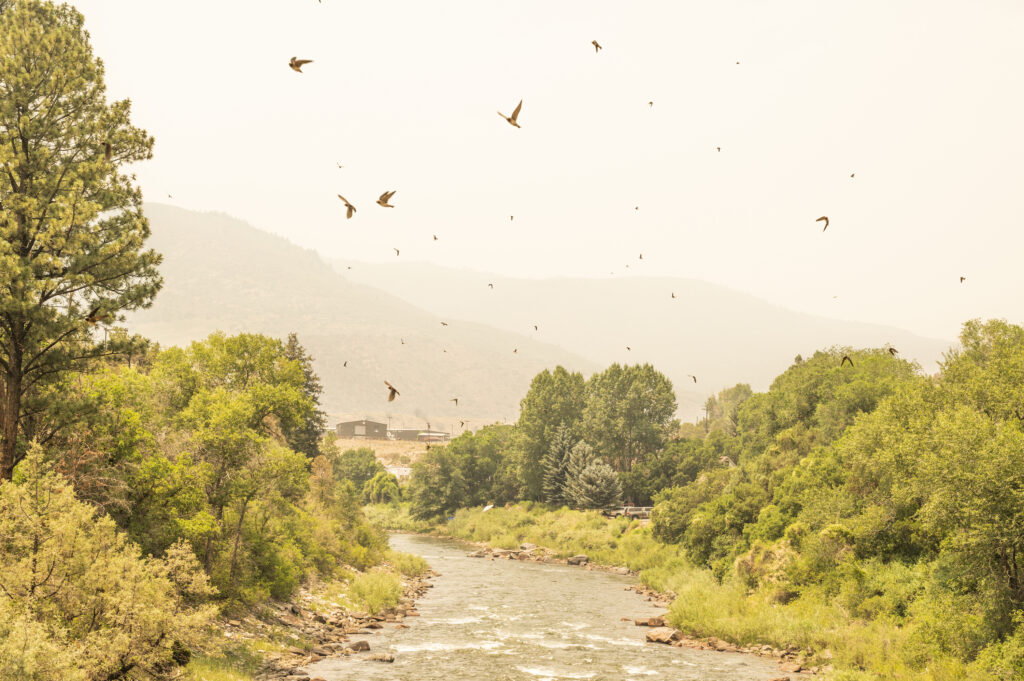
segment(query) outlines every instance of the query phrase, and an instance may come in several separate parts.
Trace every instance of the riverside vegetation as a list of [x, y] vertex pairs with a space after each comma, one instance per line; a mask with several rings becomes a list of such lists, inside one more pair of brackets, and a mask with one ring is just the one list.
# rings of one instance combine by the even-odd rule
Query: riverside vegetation
[[[614, 367], [587, 380], [561, 369], [536, 376], [515, 427], [496, 425], [458, 438], [415, 463], [404, 504], [373, 509], [377, 523], [415, 530], [427, 525], [456, 537], [510, 549], [525, 541], [554, 549], [561, 557], [584, 552], [595, 562], [631, 567], [649, 587], [675, 595], [670, 622], [691, 636], [714, 636], [743, 645], [797, 646], [834, 665], [836, 679], [863, 681], [871, 679], [1024, 679], [1024, 328], [997, 320], [965, 323], [958, 346], [946, 354], [939, 373], [931, 377], [887, 349], [836, 348], [796, 360], [763, 394], [739, 384], [708, 400], [704, 424], [673, 424], [671, 387], [649, 367]], [[619, 477], [594, 504], [569, 493], [565, 463], [580, 444], [611, 464]], [[620, 492], [634, 502], [655, 502], [650, 526], [589, 512]]]

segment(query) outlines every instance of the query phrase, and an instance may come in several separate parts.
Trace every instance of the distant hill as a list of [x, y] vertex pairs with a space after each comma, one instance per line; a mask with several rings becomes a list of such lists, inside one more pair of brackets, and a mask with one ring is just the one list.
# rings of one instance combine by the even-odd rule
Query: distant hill
[[[934, 372], [943, 352], [952, 344], [948, 341], [922, 337], [898, 328], [838, 320], [796, 312], [721, 286], [691, 279], [632, 277], [593, 279], [514, 279], [474, 271], [450, 269], [422, 263], [373, 264], [338, 261], [334, 267], [345, 269], [349, 278], [384, 290], [437, 315], [457, 313], [466, 319], [515, 332], [565, 348], [603, 367], [612, 362], [650, 362], [673, 381], [680, 404], [680, 415], [690, 420], [697, 416], [706, 396], [738, 382], [750, 383], [755, 390], [766, 390], [772, 379], [788, 367], [797, 354], [807, 355], [830, 346], [879, 347], [889, 343], [905, 358], [917, 360], [926, 372]], [[696, 385], [688, 375], [697, 376]]]
[[[223, 214], [194, 212], [150, 203], [144, 208], [154, 232], [149, 244], [165, 256], [161, 271], [166, 282], [153, 307], [130, 316], [128, 327], [164, 344], [184, 345], [215, 331], [264, 333], [281, 337], [293, 330], [313, 357], [324, 387], [324, 409], [335, 418], [392, 418], [395, 426], [423, 427], [428, 420], [432, 426], [459, 431], [459, 419], [473, 425], [518, 417], [518, 404], [537, 371], [560, 364], [590, 374], [598, 365], [543, 341], [478, 323], [460, 321], [457, 316], [441, 318], [391, 294], [348, 279], [312, 252]], [[384, 379], [393, 383], [402, 393], [394, 403], [387, 403]], [[458, 407], [449, 399], [459, 397]]]

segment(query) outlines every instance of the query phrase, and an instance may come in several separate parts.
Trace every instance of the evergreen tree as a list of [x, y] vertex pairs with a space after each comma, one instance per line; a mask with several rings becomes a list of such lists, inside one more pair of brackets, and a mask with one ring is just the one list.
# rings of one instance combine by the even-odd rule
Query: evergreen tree
[[570, 450], [566, 465], [564, 495], [565, 501], [576, 506], [577, 484], [580, 476], [594, 458], [594, 449], [584, 441], [579, 441]]
[[562, 505], [570, 502], [566, 495], [567, 474], [571, 452], [577, 441], [571, 428], [563, 424], [556, 430], [549, 449], [543, 460], [543, 486], [544, 500], [548, 503], [555, 505]]
[[60, 409], [63, 402], [50, 395], [72, 371], [82, 371], [95, 358], [124, 351], [111, 342], [96, 343], [95, 332], [116, 322], [121, 312], [149, 306], [162, 283], [156, 269], [161, 257], [152, 250], [142, 250], [150, 229], [142, 211], [142, 196], [131, 175], [120, 173], [121, 166], [150, 158], [153, 141], [143, 130], [131, 126], [129, 101], [106, 103], [103, 64], [93, 55], [81, 14], [68, 4], [56, 5], [38, 0], [17, 0], [0, 5], [0, 198], [0, 479], [10, 479], [15, 463], [24, 456], [27, 442], [43, 427], [37, 417], [27, 429], [25, 416]]
[[304, 376], [303, 395], [310, 400], [312, 404], [317, 406], [307, 414], [300, 424], [285, 433], [287, 442], [292, 449], [304, 453], [307, 457], [314, 458], [319, 455], [319, 439], [326, 426], [326, 415], [319, 407], [319, 402], [322, 391], [320, 380], [312, 365], [312, 358], [298, 341], [297, 334], [289, 333], [284, 350], [285, 357], [300, 364]]
[[586, 509], [601, 509], [620, 505], [622, 496], [621, 484], [617, 474], [599, 458], [595, 458], [574, 478], [571, 490], [574, 504], [577, 508]]

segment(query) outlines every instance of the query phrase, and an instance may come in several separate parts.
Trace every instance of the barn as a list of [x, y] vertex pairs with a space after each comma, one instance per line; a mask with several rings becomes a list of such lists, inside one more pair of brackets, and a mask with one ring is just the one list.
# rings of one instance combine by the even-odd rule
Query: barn
[[376, 422], [364, 419], [363, 420], [344, 422], [336, 424], [336, 432], [339, 437], [348, 438], [383, 439], [387, 439], [387, 424]]

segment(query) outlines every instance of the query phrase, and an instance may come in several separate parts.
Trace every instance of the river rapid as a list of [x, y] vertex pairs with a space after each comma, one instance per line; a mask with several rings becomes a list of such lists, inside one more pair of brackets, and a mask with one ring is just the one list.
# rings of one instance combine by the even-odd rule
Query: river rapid
[[621, 621], [621, 617], [646, 618], [665, 613], [626, 588], [635, 578], [553, 564], [469, 558], [467, 544], [416, 535], [392, 535], [391, 544], [394, 549], [423, 556], [440, 575], [432, 580], [435, 586], [416, 602], [420, 617], [406, 618], [407, 629], [395, 629], [390, 623], [376, 634], [351, 638], [368, 640], [372, 652], [394, 654], [393, 664], [364, 660], [366, 653], [346, 658], [324, 660], [306, 668], [311, 677], [322, 677], [328, 681], [429, 680], [460, 681], [555, 681], [561, 679], [691, 681], [763, 681], [781, 676], [775, 661], [746, 654], [701, 651], [644, 642], [647, 628]]

